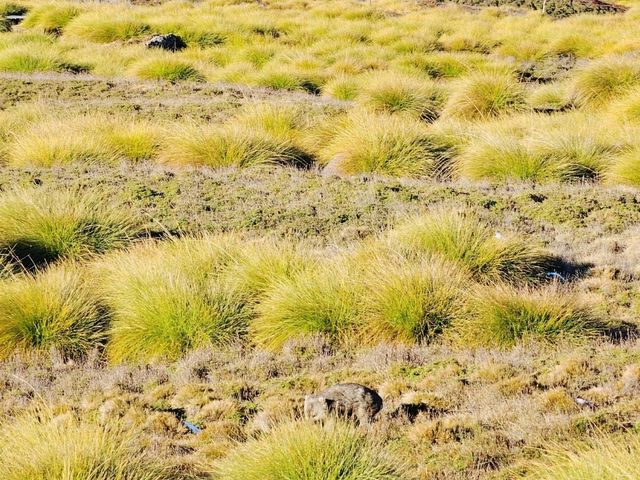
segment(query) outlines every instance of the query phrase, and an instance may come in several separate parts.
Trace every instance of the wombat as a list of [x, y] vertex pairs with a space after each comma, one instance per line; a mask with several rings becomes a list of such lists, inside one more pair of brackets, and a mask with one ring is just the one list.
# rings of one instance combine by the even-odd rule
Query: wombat
[[376, 391], [362, 385], [351, 383], [340, 384], [334, 385], [314, 395], [309, 395], [305, 397], [304, 411], [306, 417], [316, 421], [326, 419], [331, 413], [352, 418], [354, 417], [362, 424], [366, 424], [372, 421], [377, 413], [382, 409], [383, 401]]

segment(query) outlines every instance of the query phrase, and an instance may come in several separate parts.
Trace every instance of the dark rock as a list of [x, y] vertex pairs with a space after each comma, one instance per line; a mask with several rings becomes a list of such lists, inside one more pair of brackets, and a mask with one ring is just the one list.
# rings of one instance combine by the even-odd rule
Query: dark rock
[[164, 35], [157, 35], [153, 37], [144, 44], [148, 48], [158, 48], [169, 51], [178, 51], [183, 49], [187, 47], [187, 45], [182, 38], [177, 35], [171, 33]]

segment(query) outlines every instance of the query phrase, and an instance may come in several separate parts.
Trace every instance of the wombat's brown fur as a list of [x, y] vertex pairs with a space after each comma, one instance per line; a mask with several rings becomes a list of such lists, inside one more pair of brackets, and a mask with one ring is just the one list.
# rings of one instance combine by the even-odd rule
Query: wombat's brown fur
[[316, 421], [325, 419], [332, 413], [340, 416], [353, 417], [357, 418], [360, 423], [365, 424], [371, 422], [377, 413], [382, 409], [383, 401], [376, 391], [362, 385], [350, 383], [345, 383], [332, 386], [314, 395], [305, 396], [304, 412], [306, 417]]

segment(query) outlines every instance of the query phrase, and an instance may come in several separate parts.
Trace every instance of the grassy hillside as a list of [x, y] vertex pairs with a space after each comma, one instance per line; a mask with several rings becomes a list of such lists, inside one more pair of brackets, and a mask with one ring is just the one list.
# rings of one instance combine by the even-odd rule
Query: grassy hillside
[[[633, 2], [514, 2], [188, 1], [99, 2], [0, 0], [0, 459], [0, 478], [11, 480], [160, 480], [177, 479], [244, 480], [629, 479], [638, 477], [640, 252], [640, 88], [638, 6]], [[304, 396], [339, 382], [359, 382], [379, 391], [385, 406], [371, 427], [341, 420], [315, 424], [303, 417]], [[177, 33], [187, 46], [172, 52], [144, 46], [153, 35]]]

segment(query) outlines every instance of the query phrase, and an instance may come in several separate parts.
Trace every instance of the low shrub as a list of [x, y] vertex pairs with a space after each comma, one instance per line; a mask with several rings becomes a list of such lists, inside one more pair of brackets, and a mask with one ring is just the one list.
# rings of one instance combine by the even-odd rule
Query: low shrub
[[591, 337], [607, 330], [607, 325], [588, 307], [584, 305], [570, 292], [562, 290], [556, 286], [535, 290], [529, 288], [520, 290], [504, 286], [490, 286], [477, 291], [470, 305], [472, 313], [462, 321], [455, 322], [454, 329], [461, 343], [467, 345], [499, 346], [503, 347], [510, 346], [521, 340], [532, 340], [544, 342], [550, 342], [562, 339], [574, 340]]
[[133, 435], [112, 426], [101, 427], [91, 423], [78, 421], [70, 414], [54, 417], [50, 411], [38, 411], [18, 418], [4, 425], [0, 431], [0, 456], [4, 459], [0, 466], [0, 477], [6, 480], [60, 480], [81, 479], [104, 480], [122, 479], [131, 480], [167, 480], [175, 478], [175, 472], [170, 472], [161, 460], [148, 458], [139, 446], [136, 446]]
[[54, 348], [66, 357], [79, 357], [98, 346], [104, 337], [106, 322], [104, 313], [99, 306], [86, 279], [72, 265], [62, 267], [52, 267], [38, 274], [24, 274], [0, 280], [0, 357], [5, 357], [15, 352], [45, 351]]
[[450, 116], [471, 120], [495, 117], [502, 114], [526, 110], [526, 99], [523, 88], [510, 76], [502, 73], [476, 73], [465, 78], [452, 93], [445, 107], [444, 113]]
[[219, 480], [235, 480], [241, 478], [245, 480], [295, 480], [318, 479], [371, 480], [399, 480], [407, 478], [404, 468], [399, 462], [394, 462], [360, 432], [355, 427], [336, 423], [326, 427], [306, 422], [292, 422], [278, 427], [264, 437], [246, 442], [217, 463], [213, 469]]
[[14, 189], [0, 195], [0, 253], [8, 254], [13, 258], [20, 261], [26, 269], [62, 258], [80, 259], [89, 255], [102, 253], [125, 245], [140, 231], [139, 223], [130, 217], [116, 202], [106, 200], [99, 197], [80, 193], [51, 190], [44, 188], [32, 189]]
[[553, 258], [526, 239], [515, 237], [505, 237], [483, 222], [471, 212], [444, 210], [410, 220], [399, 226], [391, 232], [392, 240], [408, 251], [423, 252], [440, 255], [463, 266], [477, 279], [488, 282], [500, 281], [521, 282], [538, 282], [547, 270], [553, 269]]

